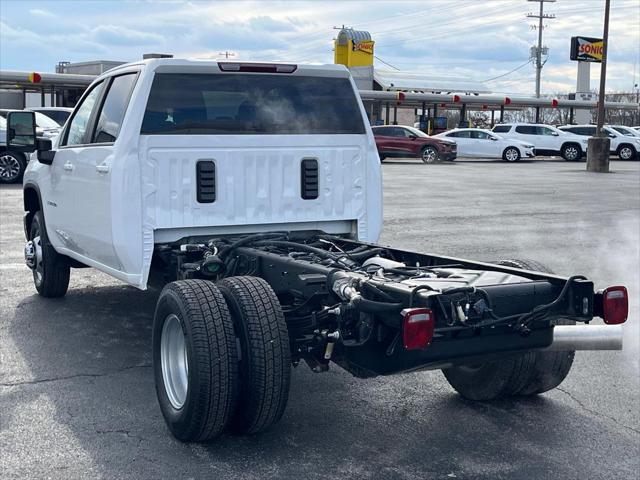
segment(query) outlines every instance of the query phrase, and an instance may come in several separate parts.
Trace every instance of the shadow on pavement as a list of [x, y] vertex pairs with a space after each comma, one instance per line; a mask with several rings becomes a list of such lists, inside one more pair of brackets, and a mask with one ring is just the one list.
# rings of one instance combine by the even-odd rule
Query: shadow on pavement
[[[43, 449], [61, 442], [74, 446], [69, 451], [56, 454], [47, 468], [58, 469], [73, 477], [78, 467], [80, 477], [90, 470], [107, 478], [204, 478], [447, 478], [448, 474], [461, 478], [574, 478], [576, 470], [593, 472], [593, 478], [607, 478], [612, 472], [609, 457], [614, 450], [626, 446], [605, 441], [585, 457], [580, 449], [582, 425], [590, 424], [589, 437], [609, 437], [610, 427], [582, 414], [578, 409], [542, 396], [481, 404], [466, 401], [454, 394], [438, 371], [358, 381], [335, 366], [329, 374], [312, 374], [304, 365], [294, 370], [289, 406], [282, 421], [271, 430], [252, 437], [224, 436], [206, 445], [185, 445], [173, 440], [165, 426], [156, 402], [151, 367], [151, 323], [158, 291], [144, 292], [125, 286], [71, 289], [65, 298], [51, 301], [32, 294], [19, 302], [13, 318], [7, 319], [10, 340], [27, 371], [4, 371], [4, 392], [3, 430], [14, 430], [31, 402], [43, 401], [53, 409], [54, 424], [41, 424], [36, 432]], [[632, 473], [633, 464], [616, 466], [618, 479]]]

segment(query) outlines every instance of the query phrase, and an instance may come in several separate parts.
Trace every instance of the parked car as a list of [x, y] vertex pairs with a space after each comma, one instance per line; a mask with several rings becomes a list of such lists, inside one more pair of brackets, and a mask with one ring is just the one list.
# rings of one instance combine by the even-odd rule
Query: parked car
[[34, 107], [28, 109], [28, 110], [40, 113], [50, 118], [60, 125], [62, 126], [66, 121], [74, 109], [70, 108], [64, 107]]
[[27, 164], [27, 159], [24, 154], [8, 148], [6, 144], [6, 139], [7, 127], [5, 117], [0, 117], [0, 183], [13, 183], [21, 181]]
[[615, 130], [621, 134], [627, 136], [636, 137], [640, 137], [640, 130], [635, 129], [639, 127], [629, 127], [621, 125], [607, 125], [611, 128]]
[[524, 141], [535, 146], [536, 155], [547, 156], [561, 155], [567, 161], [578, 161], [586, 154], [588, 141], [585, 137], [562, 131], [555, 127], [542, 124], [516, 123], [508, 123], [494, 126], [492, 131], [499, 134], [505, 138]]
[[524, 158], [530, 158], [535, 156], [535, 146], [529, 143], [514, 139], [507, 139], [491, 131], [477, 128], [457, 128], [434, 136], [438, 138], [447, 138], [455, 141], [457, 145], [457, 157], [500, 158], [509, 162], [514, 162]]
[[[41, 113], [37, 112], [35, 113], [36, 129], [36, 134], [43, 137], [50, 138], [54, 138], [60, 133], [61, 129], [61, 125], [47, 116]], [[0, 116], [6, 120], [8, 113], [14, 111], [19, 111], [21, 110], [4, 109], [0, 109]]]
[[[632, 160], [637, 157], [640, 150], [640, 138], [623, 134], [617, 128], [610, 126], [603, 126], [603, 131], [607, 134], [610, 139], [610, 151], [611, 155], [616, 155], [622, 160]], [[597, 130], [597, 125], [566, 125], [559, 127], [560, 130], [582, 136], [591, 137], [595, 135]]]
[[447, 139], [430, 136], [419, 130], [413, 127], [396, 125], [398, 126], [374, 126], [372, 128], [381, 162], [386, 158], [397, 157], [416, 157], [421, 159], [425, 163], [433, 163], [440, 160], [454, 160], [457, 155], [457, 147], [455, 142]]

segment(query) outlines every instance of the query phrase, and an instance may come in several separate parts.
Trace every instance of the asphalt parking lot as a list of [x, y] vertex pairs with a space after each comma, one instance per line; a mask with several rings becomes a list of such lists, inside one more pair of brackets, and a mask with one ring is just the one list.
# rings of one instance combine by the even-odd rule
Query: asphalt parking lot
[[157, 291], [142, 292], [89, 269], [73, 271], [69, 293], [61, 300], [47, 300], [36, 296], [29, 270], [23, 265], [22, 197], [19, 185], [0, 188], [0, 478], [239, 478], [246, 479], [283, 478], [301, 479], [332, 478], [464, 479], [487, 478], [633, 479], [640, 474], [640, 411], [639, 328], [640, 162], [612, 162], [612, 174], [585, 173], [584, 164], [550, 160], [508, 164], [490, 161], [460, 161], [426, 166], [415, 161], [390, 160], [384, 164], [385, 198], [385, 227], [381, 243], [441, 254], [479, 259], [524, 258], [538, 259], [560, 274], [586, 274], [600, 287], [622, 283], [630, 287], [631, 321], [627, 326], [624, 352], [579, 352], [570, 375], [560, 388], [536, 398], [476, 404], [458, 398], [438, 371], [359, 381], [335, 366], [329, 374], [314, 374], [303, 366], [294, 370], [288, 408], [280, 424], [257, 437], [225, 436], [210, 444], [180, 444], [169, 435], [157, 406], [151, 369], [150, 332]]

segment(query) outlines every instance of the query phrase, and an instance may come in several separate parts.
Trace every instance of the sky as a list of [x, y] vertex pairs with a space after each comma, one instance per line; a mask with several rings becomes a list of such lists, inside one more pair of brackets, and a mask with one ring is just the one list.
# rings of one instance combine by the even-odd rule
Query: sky
[[[319, 1], [296, 2], [290, 1], [171, 1], [167, 0], [115, 1], [89, 0], [57, 1], [0, 0], [0, 69], [52, 72], [59, 61], [75, 62], [97, 60], [135, 61], [148, 52], [170, 53], [177, 57], [216, 59], [224, 52], [232, 52], [235, 59], [333, 63], [333, 39], [341, 25], [370, 32], [375, 43], [376, 68], [429, 73], [435, 76], [455, 76], [483, 82], [494, 92], [534, 94], [535, 69], [529, 61], [529, 48], [537, 42], [537, 31], [530, 27], [536, 22], [525, 15], [537, 11], [540, 4], [525, 0]], [[542, 72], [542, 94], [575, 92], [577, 63], [569, 60], [570, 36], [602, 37], [605, 0], [559, 0], [545, 5], [545, 13], [555, 14], [555, 18], [545, 21], [544, 44], [549, 47], [549, 56]], [[640, 0], [611, 0], [611, 11], [607, 91], [631, 92], [640, 81]], [[591, 87], [597, 89], [600, 67], [594, 64], [591, 68]]]

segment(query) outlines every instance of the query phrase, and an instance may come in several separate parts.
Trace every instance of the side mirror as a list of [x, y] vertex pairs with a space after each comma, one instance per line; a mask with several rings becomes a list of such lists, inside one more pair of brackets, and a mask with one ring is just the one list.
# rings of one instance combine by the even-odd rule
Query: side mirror
[[488, 137], [493, 141], [498, 141], [498, 138], [496, 137]]
[[552, 131], [552, 135], [555, 136], [559, 136], [559, 133], [554, 131], [553, 133]]
[[37, 158], [40, 163], [48, 165], [52, 165], [55, 155], [55, 151], [52, 150], [52, 143], [51, 139], [47, 138], [37, 138], [36, 140]]
[[414, 140], [418, 137], [416, 135], [412, 134], [410, 134], [409, 137], [410, 139]]
[[13, 112], [9, 112], [7, 118], [7, 130], [6, 139], [7, 147], [19, 152], [30, 153], [36, 151], [36, 129], [35, 116], [34, 112], [17, 111]]

